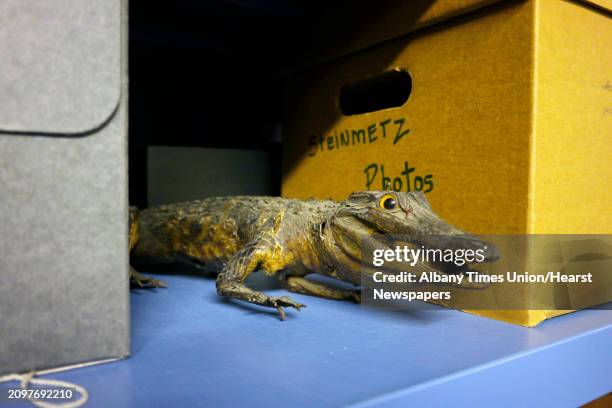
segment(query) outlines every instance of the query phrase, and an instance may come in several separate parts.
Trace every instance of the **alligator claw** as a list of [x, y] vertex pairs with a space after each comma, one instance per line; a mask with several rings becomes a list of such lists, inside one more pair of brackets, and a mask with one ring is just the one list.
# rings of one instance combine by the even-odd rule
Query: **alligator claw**
[[141, 274], [132, 268], [130, 268], [130, 283], [137, 287], [144, 288], [167, 288], [167, 284], [165, 282]]
[[274, 306], [276, 307], [279, 314], [280, 320], [284, 321], [286, 317], [285, 311], [284, 311], [283, 307], [293, 307], [299, 311], [302, 308], [307, 306], [297, 302], [290, 298], [291, 297], [284, 296], [280, 297], [271, 299]]

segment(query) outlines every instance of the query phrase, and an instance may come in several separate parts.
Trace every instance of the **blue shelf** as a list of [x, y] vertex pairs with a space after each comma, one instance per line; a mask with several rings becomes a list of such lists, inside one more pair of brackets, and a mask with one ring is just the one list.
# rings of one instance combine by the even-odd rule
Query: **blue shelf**
[[[292, 295], [309, 306], [301, 312], [289, 310], [286, 322], [278, 321], [275, 311], [218, 298], [211, 278], [192, 276], [162, 276], [169, 285], [168, 290], [132, 290], [132, 357], [127, 360], [69, 371], [51, 376], [83, 385], [89, 390], [91, 407], [230, 406], [408, 406], [518, 406], [578, 406], [612, 390], [612, 311], [600, 309], [586, 310], [553, 319], [531, 329], [520, 327], [451, 310], [389, 311], [364, 308], [356, 304]], [[279, 295], [284, 290], [272, 287], [267, 292]], [[14, 383], [0, 384], [0, 388], [16, 387]]]

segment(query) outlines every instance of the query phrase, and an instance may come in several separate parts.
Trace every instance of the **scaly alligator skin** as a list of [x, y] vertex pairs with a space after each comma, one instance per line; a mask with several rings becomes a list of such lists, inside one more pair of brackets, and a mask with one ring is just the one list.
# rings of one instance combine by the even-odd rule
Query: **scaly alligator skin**
[[[435, 234], [458, 237], [465, 248], [482, 248], [484, 244], [441, 220], [432, 210], [423, 193], [400, 193], [388, 191], [364, 191], [351, 194], [345, 201], [284, 199], [276, 197], [221, 197], [161, 206], [140, 211], [131, 208], [130, 243], [131, 259], [139, 264], [187, 262], [219, 272], [216, 283], [218, 294], [260, 305], [277, 308], [281, 318], [285, 317], [283, 306], [299, 309], [305, 306], [288, 297], [272, 297], [247, 287], [244, 282], [248, 275], [259, 269], [270, 275], [283, 271], [279, 276], [289, 291], [335, 299], [359, 300], [359, 292], [335, 289], [303, 278], [308, 274], [317, 273], [357, 285], [361, 283], [361, 273], [369, 273], [361, 264], [361, 241], [364, 237], [382, 234], [404, 234], [405, 236]], [[133, 270], [132, 279], [142, 286], [163, 286], [162, 282], [141, 275]]]

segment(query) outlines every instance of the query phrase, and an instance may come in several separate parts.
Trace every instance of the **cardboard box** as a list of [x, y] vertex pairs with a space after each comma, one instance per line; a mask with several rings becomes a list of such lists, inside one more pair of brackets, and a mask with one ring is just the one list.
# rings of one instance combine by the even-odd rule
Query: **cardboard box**
[[317, 16], [317, 29], [309, 33], [310, 41], [300, 51], [298, 59], [298, 66], [310, 66], [350, 54], [398, 37], [413, 31], [436, 24], [442, 21], [474, 11], [501, 0], [413, 0], [409, 1], [381, 0], [375, 2], [364, 0], [353, 0], [348, 8], [344, 2], [329, 2], [325, 8], [325, 13]]
[[127, 189], [127, 2], [111, 0], [30, 0], [7, 0], [2, 2], [0, 17], [0, 68], [0, 223], [0, 374], [28, 371], [89, 361], [127, 356], [129, 352], [129, 335]]
[[[284, 196], [344, 199], [352, 190], [384, 189], [383, 180], [394, 190], [424, 190], [437, 213], [450, 222], [471, 233], [494, 234], [612, 233], [612, 144], [609, 139], [612, 132], [612, 25], [610, 1], [531, 0], [527, 1], [504, 1], [417, 31], [409, 35], [295, 75], [289, 86], [290, 108], [286, 127], [282, 192]], [[380, 75], [394, 70], [409, 73], [409, 99], [399, 106], [360, 114], [343, 114], [342, 108], [351, 112], [351, 103], [339, 100], [342, 93], [349, 99], [355, 95], [367, 104], [367, 90], [380, 90]], [[530, 326], [564, 311], [477, 311], [483, 315]], [[395, 24], [402, 24], [402, 14], [396, 14]], [[400, 89], [401, 81], [387, 89]]]

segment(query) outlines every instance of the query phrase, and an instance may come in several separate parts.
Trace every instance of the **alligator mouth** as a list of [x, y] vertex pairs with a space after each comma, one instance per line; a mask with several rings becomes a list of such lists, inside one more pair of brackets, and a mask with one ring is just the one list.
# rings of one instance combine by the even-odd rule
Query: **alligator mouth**
[[[480, 272], [485, 265], [495, 262], [501, 257], [496, 246], [490, 243], [482, 241], [474, 237], [468, 235], [462, 236], [407, 236], [407, 240], [393, 240], [389, 235], [385, 235], [376, 240], [381, 247], [387, 249], [405, 245], [416, 249], [420, 248], [438, 251], [438, 257], [428, 258], [423, 259], [422, 263], [427, 264], [433, 269], [446, 274], [460, 274], [473, 271]], [[441, 253], [448, 250], [458, 251], [459, 250], [472, 250], [472, 256], [468, 259], [464, 259], [460, 262], [443, 260], [439, 259]], [[478, 253], [478, 260], [471, 258], [475, 258], [474, 253]], [[396, 269], [397, 265], [391, 269]]]
[[[342, 239], [338, 239], [335, 235], [335, 244], [346, 257], [351, 261], [359, 263], [363, 261], [361, 250], [362, 252], [363, 239], [359, 242], [355, 241], [352, 237], [342, 234]], [[378, 246], [382, 245], [386, 247], [387, 241], [381, 238], [389, 236], [373, 223], [361, 220], [360, 222], [364, 229], [368, 231], [367, 237], [371, 238], [373, 237], [377, 237], [375, 240]], [[353, 245], [343, 245], [342, 241], [350, 241]], [[359, 253], [354, 252], [353, 248], [359, 248]]]
[[[483, 265], [497, 261], [500, 257], [497, 249], [494, 245], [467, 234], [463, 235], [447, 235], [423, 234], [419, 235], [405, 234], [389, 234], [379, 229], [375, 224], [362, 220], [361, 224], [368, 232], [368, 237], [374, 240], [374, 248], [386, 250], [404, 246], [415, 248], [427, 248], [439, 250], [467, 250], [480, 251], [480, 261], [466, 262], [460, 265], [454, 262], [424, 260], [423, 263], [442, 273], [449, 274], [460, 274], [472, 271], [480, 272]], [[362, 247], [363, 242], [355, 242], [350, 236], [343, 236], [342, 240], [335, 239], [337, 246], [350, 261], [362, 263], [365, 261]], [[384, 266], [378, 267], [376, 269], [393, 271], [402, 268], [411, 267], [405, 263], [401, 265], [396, 262], [392, 262]], [[352, 245], [344, 245], [340, 242], [349, 240]], [[354, 252], [356, 248], [360, 248], [359, 253]]]

